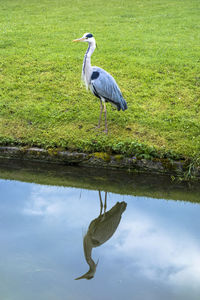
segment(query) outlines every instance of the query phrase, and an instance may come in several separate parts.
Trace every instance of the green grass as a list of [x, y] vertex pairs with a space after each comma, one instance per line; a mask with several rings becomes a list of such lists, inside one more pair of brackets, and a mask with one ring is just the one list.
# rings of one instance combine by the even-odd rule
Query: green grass
[[[200, 51], [199, 33], [200, 27], [199, 16], [200, 2], [196, 0], [142, 0], [111, 1], [99, 0], [28, 0], [1, 0], [0, 20], [0, 145], [26, 145], [44, 147], [59, 147], [82, 151], [105, 151], [150, 157], [167, 156], [173, 158], [190, 158], [196, 161], [200, 154]], [[92, 32], [96, 39], [98, 46], [92, 57], [92, 64], [104, 68], [114, 76], [128, 104], [128, 110], [124, 112], [116, 112], [107, 104], [109, 133], [105, 136], [103, 124], [101, 130], [95, 130], [98, 120], [100, 106], [99, 101], [80, 84], [80, 79], [83, 56], [86, 50], [86, 44], [72, 44], [72, 40], [81, 36], [86, 32]]]

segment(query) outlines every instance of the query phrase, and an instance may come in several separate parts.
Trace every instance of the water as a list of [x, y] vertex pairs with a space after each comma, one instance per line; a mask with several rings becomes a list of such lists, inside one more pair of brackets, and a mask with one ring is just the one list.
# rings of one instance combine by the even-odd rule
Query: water
[[[181, 185], [159, 187], [158, 195], [162, 194], [171, 199], [175, 198], [186, 197], [194, 202], [168, 200], [142, 196], [142, 188], [144, 195], [155, 194], [158, 178], [152, 183], [144, 185], [144, 176], [123, 175], [130, 186], [126, 186], [127, 193], [119, 194], [112, 192], [121, 187], [122, 177], [111, 186], [103, 191], [105, 184], [104, 179], [110, 177], [113, 182], [117, 172], [106, 174], [103, 180], [98, 173], [93, 174], [98, 179], [99, 189], [91, 187], [97, 184], [92, 178], [92, 171], [87, 171], [84, 176], [80, 176], [85, 183], [77, 179], [78, 175], [83, 175], [82, 170], [70, 168], [58, 168], [54, 170], [44, 167], [42, 171], [32, 166], [27, 167], [16, 165], [10, 167], [4, 165], [0, 170], [0, 195], [0, 300], [61, 300], [65, 299], [82, 300], [118, 299], [151, 300], [163, 299], [180, 300], [191, 300], [200, 299], [200, 241], [199, 237], [200, 227], [200, 197], [198, 186], [188, 187]], [[86, 257], [90, 256], [97, 265], [92, 271], [93, 278], [89, 280], [84, 279], [74, 280], [89, 271], [89, 266], [84, 255], [83, 240], [92, 221], [100, 216], [91, 227], [96, 230], [92, 235], [96, 237], [92, 241], [95, 246], [89, 256], [91, 241], [86, 243], [85, 248]], [[103, 203], [107, 195], [107, 212], [118, 202], [123, 203], [114, 213], [104, 214], [104, 208], [100, 204], [100, 195]], [[142, 182], [143, 186], [140, 190], [137, 183], [134, 187], [139, 195], [129, 195], [132, 188], [131, 177], [134, 182]], [[45, 180], [59, 184], [65, 180], [69, 183], [71, 187], [42, 184]], [[109, 225], [114, 233], [109, 233], [102, 224], [108, 225], [109, 218], [113, 220]], [[30, 182], [23, 182], [15, 179], [25, 180]], [[114, 214], [119, 221], [114, 221]], [[90, 184], [90, 189], [84, 188]], [[100, 240], [105, 241], [101, 246]], [[162, 182], [168, 180], [162, 178]]]

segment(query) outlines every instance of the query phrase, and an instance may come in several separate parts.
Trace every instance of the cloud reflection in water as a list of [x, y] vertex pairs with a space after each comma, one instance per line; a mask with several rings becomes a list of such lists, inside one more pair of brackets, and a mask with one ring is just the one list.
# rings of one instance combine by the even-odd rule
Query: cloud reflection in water
[[[182, 299], [187, 299], [187, 291], [194, 294], [194, 299], [200, 295], [200, 241], [196, 238], [196, 234], [192, 235], [192, 229], [190, 232], [185, 229], [183, 216], [187, 214], [187, 207], [182, 203], [171, 202], [170, 206], [165, 200], [160, 205], [159, 200], [140, 198], [140, 201], [135, 201], [133, 197], [126, 196], [125, 200], [128, 204], [128, 208], [125, 213], [119, 228], [111, 240], [106, 243], [99, 252], [100, 256], [105, 258], [109, 263], [113, 265], [113, 273], [116, 268], [115, 263], [123, 258], [125, 277], [127, 281], [134, 276], [143, 280], [147, 280], [165, 285], [175, 290], [181, 290]], [[64, 223], [68, 226], [81, 230], [86, 229], [92, 218], [96, 215], [97, 207], [96, 203], [97, 195], [97, 191], [91, 191], [53, 187], [37, 186], [33, 186], [29, 199], [26, 203], [24, 209], [24, 214], [40, 217], [47, 223], [53, 222], [59, 224]], [[118, 195], [109, 194], [109, 206], [111, 207], [122, 197]], [[149, 211], [148, 207], [150, 200], [152, 205], [153, 209]], [[172, 209], [175, 210], [175, 216], [170, 215]], [[124, 274], [122, 268], [121, 275]]]

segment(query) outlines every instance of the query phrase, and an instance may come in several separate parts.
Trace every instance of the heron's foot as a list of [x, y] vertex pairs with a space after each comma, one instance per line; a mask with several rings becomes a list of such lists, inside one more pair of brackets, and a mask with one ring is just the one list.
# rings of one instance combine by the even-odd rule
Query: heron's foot
[[108, 134], [108, 130], [107, 127], [104, 131], [104, 133]]
[[99, 125], [95, 126], [95, 129], [99, 130], [100, 129], [100, 125], [98, 124]]

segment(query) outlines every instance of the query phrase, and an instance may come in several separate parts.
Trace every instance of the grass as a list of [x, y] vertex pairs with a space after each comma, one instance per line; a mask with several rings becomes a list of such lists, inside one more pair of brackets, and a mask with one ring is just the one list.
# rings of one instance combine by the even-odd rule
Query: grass
[[[200, 70], [199, 14], [200, 2], [196, 0], [141, 0], [113, 0], [109, 1], [101, 0], [28, 0], [1, 0], [0, 22], [0, 145], [24, 145], [44, 147], [58, 147], [81, 151], [106, 151], [149, 158], [153, 157], [188, 158], [197, 162], [200, 155]], [[100, 105], [99, 100], [81, 86], [80, 77], [83, 57], [86, 50], [86, 44], [72, 44], [72, 40], [81, 36], [86, 32], [92, 32], [96, 39], [98, 47], [92, 58], [92, 64], [104, 68], [115, 77], [128, 104], [128, 110], [124, 112], [113, 111], [110, 105], [107, 105], [109, 134], [105, 135], [103, 125], [99, 132], [94, 129], [98, 122]]]

